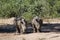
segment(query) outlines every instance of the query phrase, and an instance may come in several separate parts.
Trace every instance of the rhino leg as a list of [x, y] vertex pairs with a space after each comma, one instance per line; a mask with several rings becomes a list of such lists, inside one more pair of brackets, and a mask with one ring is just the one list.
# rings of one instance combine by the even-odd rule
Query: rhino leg
[[16, 34], [20, 34], [20, 30], [19, 27], [16, 27]]
[[37, 33], [39, 33], [39, 29], [37, 29]]
[[33, 23], [33, 33], [37, 32], [35, 30], [35, 25]]
[[23, 34], [23, 30], [21, 28], [20, 32], [22, 33], [19, 34]]
[[21, 28], [21, 33], [22, 35], [25, 31], [25, 29], [23, 28]]

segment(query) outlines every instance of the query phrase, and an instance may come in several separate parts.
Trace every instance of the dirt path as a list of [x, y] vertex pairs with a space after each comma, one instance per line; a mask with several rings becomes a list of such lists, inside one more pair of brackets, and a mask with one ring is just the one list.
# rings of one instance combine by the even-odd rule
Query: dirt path
[[29, 34], [17, 35], [10, 33], [6, 34], [8, 33], [0, 33], [0, 40], [60, 40], [60, 33], [33, 33]]
[[[28, 34], [16, 35], [13, 33], [0, 33], [0, 40], [60, 40], [60, 33], [55, 33], [51, 32], [56, 30], [60, 32], [60, 21], [58, 25], [58, 21], [53, 21], [57, 23], [55, 24], [51, 23], [53, 24], [48, 23], [50, 24], [43, 24], [41, 30], [44, 31], [52, 31], [49, 33], [32, 33]], [[12, 29], [14, 28], [10, 28], [10, 30]], [[51, 20], [50, 19], [50, 21], [51, 21]], [[48, 20], [48, 22], [49, 22], [49, 21]]]

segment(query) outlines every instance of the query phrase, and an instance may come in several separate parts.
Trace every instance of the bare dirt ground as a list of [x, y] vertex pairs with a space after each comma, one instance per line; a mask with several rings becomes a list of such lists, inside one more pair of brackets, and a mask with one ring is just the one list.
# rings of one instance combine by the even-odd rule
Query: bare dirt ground
[[[52, 21], [50, 18], [49, 20], [45, 20], [45, 21], [43, 20], [43, 23], [46, 23], [42, 25], [41, 31], [43, 31], [43, 32], [40, 33], [21, 34], [21, 35], [18, 35], [14, 33], [0, 33], [0, 40], [60, 40], [60, 19], [57, 21], [57, 19], [53, 19]], [[14, 27], [12, 28], [10, 27], [10, 28], [9, 27], [8, 28], [6, 27], [6, 29], [4, 29], [4, 27], [3, 28], [0, 28], [0, 29], [4, 29], [4, 30], [2, 30], [3, 32], [4, 30], [8, 30], [9, 31], [8, 29], [10, 29], [11, 32]], [[44, 32], [44, 31], [49, 31], [49, 32]], [[14, 30], [15, 31], [15, 29]], [[55, 20], [55, 21], [54, 20]], [[1, 30], [0, 31], [1, 31]]]
[[13, 33], [0, 33], [0, 40], [60, 40], [60, 33], [55, 33], [52, 32], [48, 33], [32, 33], [28, 34], [16, 35]]

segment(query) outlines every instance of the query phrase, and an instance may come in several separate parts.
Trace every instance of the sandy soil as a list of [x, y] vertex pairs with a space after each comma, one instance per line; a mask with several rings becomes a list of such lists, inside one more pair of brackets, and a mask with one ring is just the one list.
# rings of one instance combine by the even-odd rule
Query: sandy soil
[[52, 33], [32, 33], [28, 34], [16, 35], [13, 33], [0, 33], [0, 40], [60, 40], [60, 33], [56, 33], [50, 32]]
[[[53, 32], [49, 32], [50, 33], [35, 33], [25, 34], [17, 35], [14, 33], [0, 33], [0, 40], [60, 40], [60, 33]], [[54, 18], [53, 22], [50, 18], [49, 21], [45, 20], [46, 21], [42, 23], [50, 23], [47, 25], [45, 24], [41, 27], [43, 27], [42, 30], [44, 31], [46, 31], [48, 29], [50, 31], [50, 30], [53, 31], [51, 30], [56, 29], [57, 25], [59, 29], [60, 26], [60, 18], [59, 21], [56, 21]], [[44, 21], [44, 20], [43, 19], [43, 21]], [[55, 20], [55, 21], [54, 22], [54, 20]], [[53, 24], [50, 24], [51, 23]], [[55, 23], [57, 24], [54, 24]], [[58, 25], [58, 23], [59, 23], [59, 24]], [[43, 29], [44, 29], [45, 30], [43, 30]], [[59, 30], [59, 31], [60, 31], [60, 30]]]

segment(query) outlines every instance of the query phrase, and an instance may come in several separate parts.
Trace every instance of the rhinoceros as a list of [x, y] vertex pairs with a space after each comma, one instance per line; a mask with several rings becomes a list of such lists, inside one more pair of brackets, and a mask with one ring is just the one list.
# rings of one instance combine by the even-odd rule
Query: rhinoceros
[[[32, 19], [32, 23], [34, 28], [34, 32], [39, 32], [41, 31], [41, 27], [43, 22], [42, 19], [41, 19], [37, 16]], [[40, 28], [40, 31], [39, 30]]]
[[27, 25], [27, 21], [23, 18], [21, 18], [17, 20], [17, 27], [19, 31], [19, 33], [23, 34], [25, 31]]

